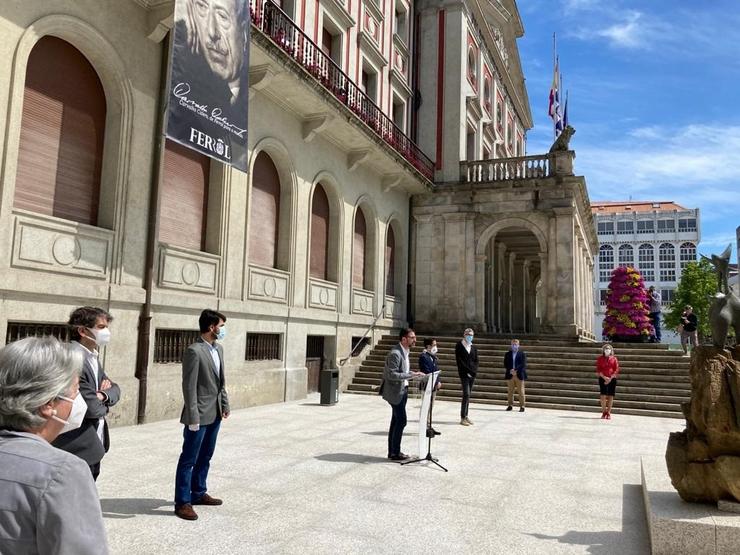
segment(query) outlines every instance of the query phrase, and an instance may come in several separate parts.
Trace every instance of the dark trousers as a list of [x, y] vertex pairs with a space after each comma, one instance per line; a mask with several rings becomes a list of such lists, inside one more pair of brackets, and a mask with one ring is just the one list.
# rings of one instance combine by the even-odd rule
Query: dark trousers
[[218, 419], [212, 424], [201, 426], [197, 432], [189, 431], [188, 426], [184, 426], [183, 437], [184, 438], [182, 452], [179, 459], [176, 472], [175, 499], [175, 505], [180, 506], [201, 498], [207, 491], [206, 483], [211, 459], [213, 455], [220, 426], [222, 419]]
[[655, 330], [655, 339], [659, 342], [661, 341], [661, 337], [660, 320], [661, 312], [649, 313]]
[[475, 377], [470, 377], [466, 374], [461, 374], [460, 376], [462, 388], [461, 418], [466, 418], [468, 415], [468, 410], [470, 399], [474, 385]]
[[401, 442], [404, 429], [407, 423], [406, 411], [406, 407], [408, 392], [404, 391], [401, 401], [397, 404], [391, 404], [392, 410], [392, 416], [388, 436], [388, 456], [400, 455], [401, 451]]
[[96, 481], [100, 473], [100, 462], [97, 463], [93, 465], [89, 465], [90, 470], [93, 477], [94, 481]]

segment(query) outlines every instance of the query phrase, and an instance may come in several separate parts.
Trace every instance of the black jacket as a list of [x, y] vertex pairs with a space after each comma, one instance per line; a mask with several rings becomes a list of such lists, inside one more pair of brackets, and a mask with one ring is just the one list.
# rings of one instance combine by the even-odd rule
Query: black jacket
[[455, 350], [456, 361], [458, 370], [458, 374], [462, 377], [468, 374], [475, 378], [478, 370], [479, 362], [477, 350], [475, 346], [471, 344], [470, 352], [468, 352], [460, 340], [456, 345]]
[[109, 448], [109, 436], [107, 422], [104, 421], [104, 440], [102, 444], [97, 434], [99, 419], [105, 417], [109, 411], [109, 408], [117, 403], [120, 397], [120, 387], [112, 382], [112, 387], [105, 392], [107, 397], [105, 401], [101, 401], [97, 396], [97, 392], [102, 381], [106, 379], [110, 380], [99, 361], [98, 381], [96, 384], [92, 367], [86, 358], [79, 382], [79, 394], [83, 396], [88, 406], [82, 425], [78, 428], [60, 435], [52, 442], [53, 446], [73, 454], [84, 460], [89, 466], [99, 463]]

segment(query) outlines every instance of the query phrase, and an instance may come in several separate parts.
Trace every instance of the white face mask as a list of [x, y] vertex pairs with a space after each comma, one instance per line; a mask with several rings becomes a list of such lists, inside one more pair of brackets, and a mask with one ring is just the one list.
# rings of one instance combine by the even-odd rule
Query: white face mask
[[73, 404], [67, 420], [62, 419], [53, 414], [51, 418], [59, 422], [64, 424], [60, 434], [74, 430], [80, 427], [87, 412], [87, 404], [81, 394], [78, 393], [74, 400], [65, 396], [59, 396], [58, 398]]
[[438, 350], [437, 346], [434, 346], [430, 348], [430, 353], [434, 355], [435, 354], [439, 351]]
[[106, 346], [110, 342], [111, 336], [111, 332], [109, 328], [98, 329], [96, 328], [89, 328], [93, 335], [98, 346]]
[[612, 350], [610, 349], [605, 349], [604, 351], [604, 355], [608, 357], [609, 356], [611, 356], [612, 352]]

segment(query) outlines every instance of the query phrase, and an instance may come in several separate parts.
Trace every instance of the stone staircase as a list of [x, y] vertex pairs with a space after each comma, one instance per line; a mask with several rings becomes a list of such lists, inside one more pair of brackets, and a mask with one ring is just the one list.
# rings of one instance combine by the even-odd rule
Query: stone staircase
[[[598, 383], [595, 371], [595, 360], [601, 352], [600, 344], [543, 336], [532, 337], [520, 336], [522, 348], [528, 355], [528, 379], [526, 383], [526, 406], [570, 410], [600, 412]], [[669, 351], [666, 344], [625, 344], [615, 343], [614, 348], [621, 367], [613, 413], [664, 417], [683, 418], [679, 404], [690, 397], [689, 358], [683, 358], [680, 351]], [[507, 385], [504, 379], [503, 360], [510, 343], [510, 336], [477, 336], [474, 341], [479, 353], [480, 365], [471, 402], [506, 405], [507, 400]], [[348, 389], [349, 393], [376, 394], [381, 381], [385, 357], [388, 351], [398, 340], [392, 336], [384, 336], [365, 358]], [[461, 389], [455, 362], [454, 347], [459, 337], [437, 337], [438, 353], [443, 385], [436, 398], [441, 400], [460, 401]], [[423, 348], [423, 337], [419, 335], [419, 341], [410, 356], [413, 370], [418, 368], [418, 357]], [[413, 385], [409, 391], [416, 395]]]

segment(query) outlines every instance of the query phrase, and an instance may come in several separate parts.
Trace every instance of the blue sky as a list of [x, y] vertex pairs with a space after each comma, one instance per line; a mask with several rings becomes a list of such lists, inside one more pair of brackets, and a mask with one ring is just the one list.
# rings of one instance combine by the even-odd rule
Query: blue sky
[[565, 86], [570, 92], [569, 121], [578, 130], [571, 143], [576, 152], [576, 174], [585, 175], [591, 200], [672, 200], [689, 208], [701, 208], [701, 253], [720, 252], [731, 241], [735, 260], [735, 229], [740, 223], [740, 0], [518, 0], [518, 5], [526, 33], [518, 42], [535, 126], [528, 134], [528, 153], [546, 152], [552, 142], [552, 124], [547, 115], [548, 96], [552, 78], [552, 33], [557, 33], [558, 53]]

